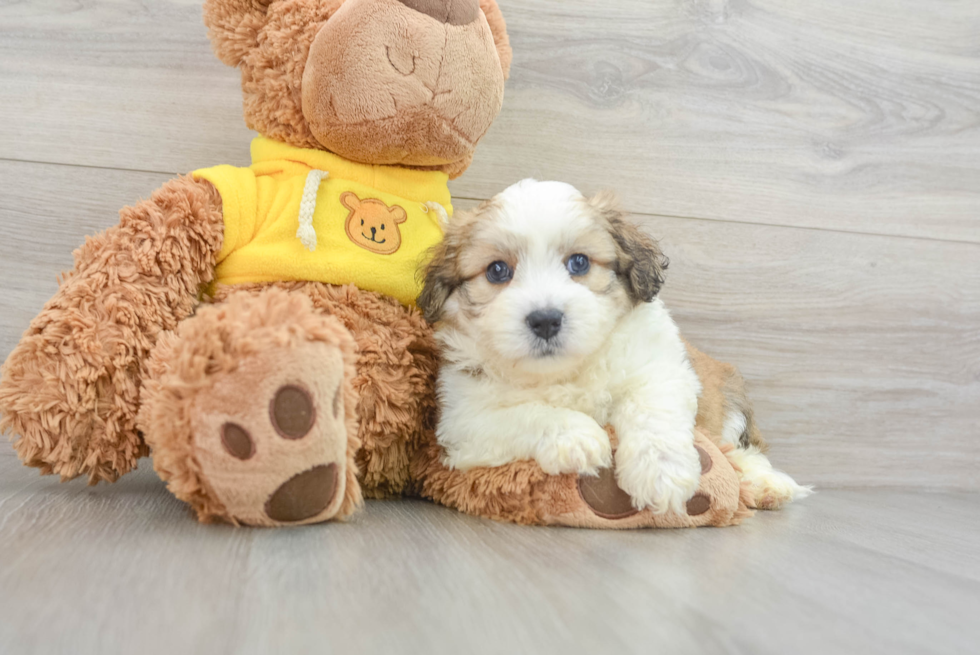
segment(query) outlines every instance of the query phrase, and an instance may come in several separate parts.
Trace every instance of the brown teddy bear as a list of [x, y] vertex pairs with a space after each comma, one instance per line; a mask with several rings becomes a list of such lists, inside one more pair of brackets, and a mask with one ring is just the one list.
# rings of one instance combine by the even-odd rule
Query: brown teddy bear
[[438, 357], [431, 331], [414, 306], [419, 290], [415, 269], [442, 236], [440, 220], [453, 214], [447, 182], [467, 170], [475, 148], [500, 110], [511, 57], [506, 28], [495, 0], [206, 0], [204, 12], [214, 50], [222, 61], [241, 70], [246, 122], [261, 135], [253, 142], [251, 167], [217, 166], [172, 180], [138, 205], [121, 210], [119, 225], [90, 239], [75, 254], [75, 266], [5, 363], [0, 388], [0, 429], [16, 434], [15, 448], [25, 464], [67, 480], [86, 474], [90, 482], [115, 481], [152, 450], [155, 468], [175, 495], [191, 504], [200, 519], [259, 525], [294, 525], [347, 517], [368, 497], [419, 494], [468, 512], [511, 521], [609, 527], [720, 525], [738, 522], [747, 513], [735, 471], [710, 440], [699, 436], [705, 481], [684, 517], [655, 517], [634, 511], [611, 474], [587, 479], [545, 476], [532, 462], [463, 473], [444, 469], [432, 428], [436, 417], [434, 386]]

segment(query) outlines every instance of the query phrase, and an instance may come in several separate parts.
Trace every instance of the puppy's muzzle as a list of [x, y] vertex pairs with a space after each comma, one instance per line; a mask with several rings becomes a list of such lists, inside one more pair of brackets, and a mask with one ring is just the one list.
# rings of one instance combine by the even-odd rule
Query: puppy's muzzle
[[564, 317], [563, 312], [555, 309], [549, 309], [545, 310], [537, 310], [529, 314], [526, 318], [527, 325], [536, 336], [544, 340], [551, 340], [560, 332]]

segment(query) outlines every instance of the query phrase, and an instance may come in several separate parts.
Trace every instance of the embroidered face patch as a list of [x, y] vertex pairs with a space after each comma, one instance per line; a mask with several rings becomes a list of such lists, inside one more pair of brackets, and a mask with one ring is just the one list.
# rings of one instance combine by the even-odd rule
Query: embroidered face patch
[[360, 199], [354, 192], [344, 192], [340, 198], [341, 204], [351, 211], [346, 220], [346, 233], [353, 243], [374, 253], [386, 255], [395, 253], [401, 247], [401, 234], [398, 226], [407, 221], [407, 214], [404, 208], [396, 205], [392, 207], [377, 199]]

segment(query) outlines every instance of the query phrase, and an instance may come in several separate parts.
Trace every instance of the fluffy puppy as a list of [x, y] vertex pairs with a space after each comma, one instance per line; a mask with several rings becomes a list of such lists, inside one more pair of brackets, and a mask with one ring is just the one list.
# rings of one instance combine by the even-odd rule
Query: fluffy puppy
[[[448, 466], [462, 470], [532, 458], [549, 474], [569, 473], [592, 474], [613, 464], [610, 440], [604, 426], [612, 425], [618, 438], [615, 463], [617, 481], [638, 508], [681, 513], [699, 485], [701, 470], [693, 434], [702, 386], [677, 327], [658, 296], [668, 262], [655, 244], [626, 219], [609, 194], [588, 199], [568, 184], [524, 180], [452, 223], [425, 271], [424, 288], [418, 304], [435, 327], [444, 358], [439, 380], [441, 414], [436, 434]], [[746, 476], [782, 476], [778, 492], [763, 484], [776, 506], [805, 491], [785, 475], [772, 470], [759, 445], [744, 437], [749, 417], [728, 405], [723, 434], [735, 437]]]

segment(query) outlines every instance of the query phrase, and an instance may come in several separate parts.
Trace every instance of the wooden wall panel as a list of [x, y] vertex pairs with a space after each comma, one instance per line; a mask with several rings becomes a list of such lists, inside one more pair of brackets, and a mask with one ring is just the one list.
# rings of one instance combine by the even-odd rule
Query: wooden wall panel
[[[613, 4], [588, 0], [502, 0], [517, 53], [504, 111], [484, 143], [470, 172], [453, 187], [457, 195], [482, 199], [521, 177], [536, 176], [619, 189], [630, 209], [655, 214], [980, 242], [980, 56], [977, 44], [980, 22], [972, 0], [934, 4], [910, 0], [802, 3], [791, 0], [620, 0]], [[242, 123], [237, 73], [222, 66], [209, 52], [198, 0], [164, 0], [154, 2], [44, 0], [0, 6], [0, 158], [180, 173], [206, 164], [246, 162], [248, 134]]]

